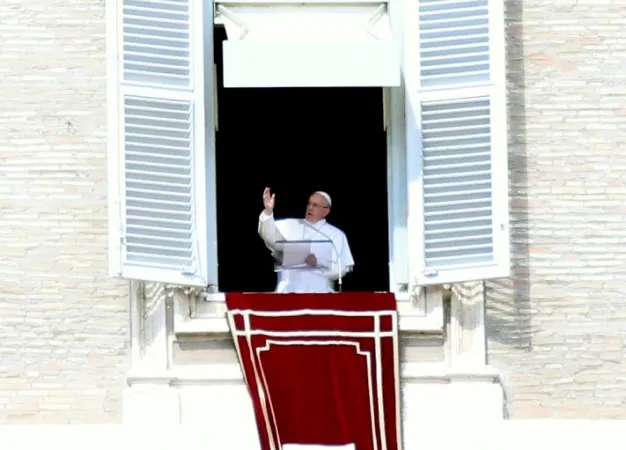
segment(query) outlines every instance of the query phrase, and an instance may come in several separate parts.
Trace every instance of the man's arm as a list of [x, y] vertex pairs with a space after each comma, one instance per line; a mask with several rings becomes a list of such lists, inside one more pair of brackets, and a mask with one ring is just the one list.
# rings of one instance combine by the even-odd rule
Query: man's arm
[[259, 215], [258, 232], [268, 248], [274, 253], [277, 253], [279, 251], [276, 244], [277, 241], [284, 240], [283, 236], [277, 228], [276, 223], [274, 219], [273, 214], [269, 214], [264, 211]]
[[259, 217], [258, 232], [268, 248], [272, 251], [272, 255], [276, 258], [278, 257], [279, 250], [275, 241], [284, 240], [284, 238], [280, 232], [274, 220], [273, 213], [275, 202], [275, 194], [272, 194], [270, 188], [266, 187], [263, 193], [263, 199], [264, 209]]

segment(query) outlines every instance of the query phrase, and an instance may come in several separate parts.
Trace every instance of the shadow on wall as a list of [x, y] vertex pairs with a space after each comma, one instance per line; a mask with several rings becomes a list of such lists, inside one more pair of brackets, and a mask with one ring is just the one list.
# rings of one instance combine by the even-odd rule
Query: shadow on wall
[[528, 184], [525, 114], [525, 88], [523, 30], [523, 0], [507, 0], [505, 4], [506, 30], [508, 123], [509, 149], [510, 228], [512, 273], [510, 279], [492, 280], [486, 283], [486, 323], [489, 341], [525, 351], [532, 351], [531, 307], [530, 300], [528, 198], [527, 188]]

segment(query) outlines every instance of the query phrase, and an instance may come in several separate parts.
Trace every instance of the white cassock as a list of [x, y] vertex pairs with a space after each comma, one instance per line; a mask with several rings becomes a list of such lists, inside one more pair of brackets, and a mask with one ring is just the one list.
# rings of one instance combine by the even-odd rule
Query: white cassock
[[325, 220], [313, 224], [303, 219], [284, 219], [275, 221], [273, 215], [268, 215], [262, 212], [259, 218], [258, 232], [269, 249], [276, 253], [278, 252], [276, 242], [282, 240], [290, 241], [295, 240], [331, 240], [333, 244], [332, 255], [324, 255], [328, 250], [328, 245], [311, 243], [311, 253], [316, 255], [318, 261], [328, 261], [328, 270], [285, 270], [278, 272], [278, 280], [276, 292], [281, 293], [325, 293], [334, 292], [333, 281], [338, 279], [340, 271], [342, 278], [354, 264], [354, 262], [345, 233]]

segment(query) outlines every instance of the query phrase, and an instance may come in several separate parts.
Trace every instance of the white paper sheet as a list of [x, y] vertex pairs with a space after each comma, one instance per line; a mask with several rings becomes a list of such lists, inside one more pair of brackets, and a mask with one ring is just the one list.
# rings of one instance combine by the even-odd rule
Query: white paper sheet
[[302, 243], [298, 242], [299, 243], [290, 243], [283, 245], [283, 255], [282, 264], [284, 267], [297, 266], [304, 266], [306, 257], [311, 253], [311, 244], [303, 242]]

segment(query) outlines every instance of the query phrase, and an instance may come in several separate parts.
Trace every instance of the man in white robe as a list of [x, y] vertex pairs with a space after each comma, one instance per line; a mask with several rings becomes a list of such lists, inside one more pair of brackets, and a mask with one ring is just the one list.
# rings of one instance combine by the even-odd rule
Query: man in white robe
[[312, 243], [310, 252], [301, 263], [312, 268], [307, 270], [298, 269], [278, 271], [277, 293], [323, 293], [334, 292], [333, 283], [347, 274], [352, 268], [354, 262], [345, 233], [325, 220], [329, 213], [332, 203], [330, 196], [325, 192], [317, 191], [310, 196], [307, 206], [305, 217], [301, 219], [285, 219], [274, 221], [273, 212], [275, 201], [275, 194], [271, 193], [270, 189], [266, 188], [263, 194], [264, 209], [260, 215], [258, 229], [259, 234], [275, 257], [281, 253], [279, 241], [333, 241], [330, 249], [328, 244], [320, 243]]

